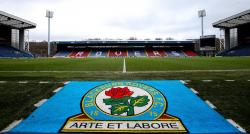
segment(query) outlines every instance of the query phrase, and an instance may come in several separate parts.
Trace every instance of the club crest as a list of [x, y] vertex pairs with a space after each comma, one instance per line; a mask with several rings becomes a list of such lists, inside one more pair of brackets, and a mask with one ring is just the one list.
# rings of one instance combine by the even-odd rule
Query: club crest
[[187, 132], [187, 131], [180, 119], [174, 116], [170, 115], [166, 113], [167, 109], [167, 101], [164, 95], [155, 88], [139, 82], [128, 82], [124, 81], [122, 82], [112, 82], [101, 85], [94, 88], [90, 90], [84, 95], [80, 104], [82, 113], [69, 117], [63, 126], [60, 132]]

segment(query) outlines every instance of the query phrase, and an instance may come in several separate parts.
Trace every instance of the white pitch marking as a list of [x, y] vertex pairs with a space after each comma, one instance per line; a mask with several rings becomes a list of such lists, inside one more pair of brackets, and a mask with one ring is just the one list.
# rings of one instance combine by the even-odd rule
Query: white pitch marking
[[49, 81], [41, 81], [38, 83], [43, 84], [49, 83]]
[[61, 87], [58, 88], [53, 91], [55, 93], [61, 90], [63, 88]]
[[[170, 73], [185, 72], [237, 72], [235, 71], [249, 72], [250, 70], [250, 69], [239, 69], [235, 70], [180, 70], [172, 71], [174, 70], [168, 71], [128, 71], [131, 73], [165, 73], [172, 72]], [[118, 71], [57, 71], [59, 70], [52, 71], [46, 70], [48, 71], [33, 71], [29, 70], [31, 71], [0, 71], [0, 72], [7, 73], [5, 72], [14, 73], [23, 73], [21, 72], [28, 73], [36, 72], [41, 73], [60, 73], [64, 72], [77, 73], [82, 73], [97, 72], [108, 72], [106, 73], [115, 72], [120, 72]]]
[[6, 83], [6, 81], [0, 81], [0, 83]]
[[20, 122], [24, 119], [19, 119], [21, 120], [16, 120], [14, 121], [10, 124], [4, 129], [3, 129], [0, 133], [5, 133], [9, 131], [13, 128], [19, 124], [20, 124]]
[[180, 80], [181, 83], [185, 84], [187, 83], [183, 80]]
[[25, 84], [29, 82], [27, 81], [18, 81], [18, 83], [23, 84]]
[[65, 84], [63, 85], [67, 85], [70, 81], [67, 81], [63, 83]]
[[198, 94], [198, 91], [194, 90], [196, 89], [190, 88], [193, 93]]
[[123, 64], [123, 73], [126, 73], [126, 62], [124, 57]]
[[224, 80], [227, 82], [234, 82], [236, 80]]
[[250, 82], [250, 80], [246, 80], [249, 82]]
[[213, 80], [201, 80], [204, 82], [211, 82]]
[[205, 101], [211, 108], [216, 109], [216, 105], [215, 107], [210, 101], [207, 100]]
[[186, 82], [191, 82], [191, 80], [183, 80]]
[[234, 121], [232, 119], [228, 119], [226, 120], [240, 131], [240, 132], [245, 133], [246, 133], [246, 130], [239, 125]]
[[44, 103], [48, 100], [47, 99], [43, 99], [38, 102], [39, 103], [34, 104], [35, 107], [39, 107]]

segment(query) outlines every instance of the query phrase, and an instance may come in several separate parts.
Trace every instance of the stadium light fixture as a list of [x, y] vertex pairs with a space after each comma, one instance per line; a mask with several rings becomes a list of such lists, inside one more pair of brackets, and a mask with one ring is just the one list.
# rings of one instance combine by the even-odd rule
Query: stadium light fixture
[[50, 18], [53, 18], [53, 13], [54, 15], [53, 11], [51, 11], [47, 10], [46, 12], [46, 16], [48, 19], [48, 57], [49, 57], [51, 52], [50, 51]]
[[204, 34], [203, 23], [203, 17], [207, 16], [206, 15], [206, 11], [203, 9], [204, 10], [199, 10], [198, 13], [198, 17], [201, 18], [201, 35], [203, 38]]

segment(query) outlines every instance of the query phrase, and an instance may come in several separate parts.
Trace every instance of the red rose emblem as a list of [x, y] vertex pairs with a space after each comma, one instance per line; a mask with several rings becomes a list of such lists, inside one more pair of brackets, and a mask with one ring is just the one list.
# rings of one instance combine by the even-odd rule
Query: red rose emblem
[[116, 88], [112, 88], [108, 91], [105, 91], [105, 95], [110, 96], [112, 98], [117, 98], [115, 99], [119, 98], [122, 98], [126, 96], [131, 96], [134, 92], [129, 90], [128, 87], [120, 88], [122, 87], [118, 87]]

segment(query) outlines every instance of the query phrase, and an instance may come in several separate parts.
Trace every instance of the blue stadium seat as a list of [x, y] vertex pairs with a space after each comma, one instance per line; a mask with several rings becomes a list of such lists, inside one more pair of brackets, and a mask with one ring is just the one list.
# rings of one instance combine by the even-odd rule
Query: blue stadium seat
[[144, 49], [129, 49], [128, 52], [128, 56], [133, 57], [146, 57], [146, 53]]
[[239, 45], [241, 46], [237, 46], [228, 50], [222, 52], [216, 55], [219, 56], [250, 56], [250, 45]]
[[185, 57], [185, 55], [182, 51], [178, 50], [165, 50], [165, 51], [169, 57]]
[[108, 50], [102, 49], [92, 49], [89, 56], [90, 57], [96, 58], [101, 57], [107, 57], [108, 53]]
[[53, 57], [60, 58], [58, 57], [63, 57], [61, 58], [66, 57], [68, 56], [70, 52], [68, 51], [60, 51], [53, 56]]
[[29, 58], [33, 57], [33, 55], [19, 50], [13, 47], [6, 45], [1, 45], [0, 43], [0, 57], [7, 58], [19, 58], [24, 57]]

